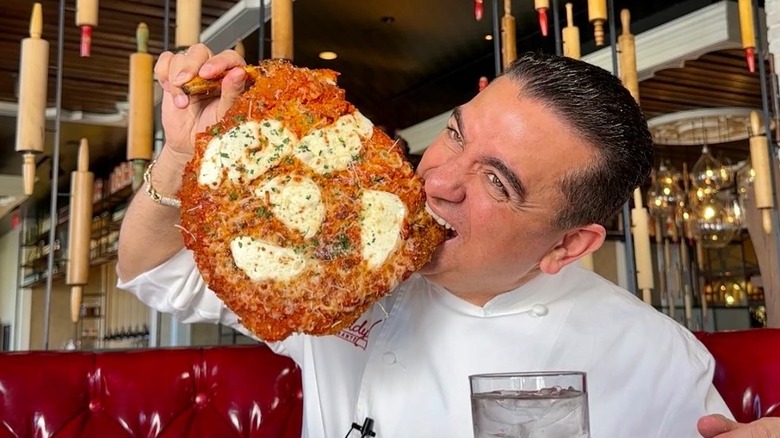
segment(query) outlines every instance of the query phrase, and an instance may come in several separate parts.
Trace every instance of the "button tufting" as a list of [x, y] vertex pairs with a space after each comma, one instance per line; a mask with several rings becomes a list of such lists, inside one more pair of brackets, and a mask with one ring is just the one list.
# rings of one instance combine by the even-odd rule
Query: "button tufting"
[[195, 398], [195, 404], [198, 408], [202, 408], [206, 406], [209, 400], [207, 395], [204, 393], [198, 393]]
[[91, 412], [96, 413], [102, 410], [102, 405], [100, 401], [98, 400], [91, 400], [89, 403], [88, 407]]

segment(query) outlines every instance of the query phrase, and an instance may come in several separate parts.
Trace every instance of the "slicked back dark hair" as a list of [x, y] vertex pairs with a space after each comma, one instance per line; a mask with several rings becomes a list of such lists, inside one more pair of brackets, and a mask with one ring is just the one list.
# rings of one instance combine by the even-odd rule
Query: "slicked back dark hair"
[[617, 78], [602, 68], [574, 59], [538, 53], [526, 53], [506, 68], [505, 75], [519, 86], [522, 97], [537, 100], [553, 111], [596, 150], [596, 159], [561, 178], [559, 185], [564, 196], [564, 204], [554, 219], [554, 226], [563, 229], [594, 223], [605, 225], [630, 197], [634, 189], [648, 177], [652, 164], [652, 138], [641, 110], [629, 92]]

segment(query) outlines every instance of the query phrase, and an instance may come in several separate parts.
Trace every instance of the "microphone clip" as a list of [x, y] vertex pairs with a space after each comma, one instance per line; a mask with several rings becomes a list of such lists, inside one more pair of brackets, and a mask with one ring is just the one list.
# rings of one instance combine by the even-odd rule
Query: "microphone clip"
[[362, 425], [362, 426], [356, 423], [352, 423], [351, 430], [356, 430], [361, 433], [360, 438], [376, 437], [376, 432], [373, 431], [374, 424], [374, 420], [369, 417], [366, 417]]

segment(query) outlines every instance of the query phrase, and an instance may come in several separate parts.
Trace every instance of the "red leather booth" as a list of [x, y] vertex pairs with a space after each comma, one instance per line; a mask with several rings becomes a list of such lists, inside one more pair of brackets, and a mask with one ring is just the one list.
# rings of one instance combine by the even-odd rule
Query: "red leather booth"
[[80, 352], [25, 352], [0, 354], [0, 437], [77, 438], [159, 437], [164, 438], [207, 437], [221, 438], [242, 437], [301, 438], [302, 401], [300, 371], [290, 359], [275, 354], [265, 346], [242, 346], [193, 349], [162, 349], [96, 353]]
[[755, 329], [750, 330], [710, 333], [696, 333], [697, 337], [701, 340], [714, 357], [716, 361], [714, 384], [738, 421], [746, 423], [764, 416], [780, 417], [780, 329]]
[[[242, 346], [193, 349], [165, 349], [92, 353], [86, 352], [22, 352], [0, 354], [0, 437], [104, 438], [109, 437], [241, 437], [298, 438], [301, 432], [302, 400], [299, 369], [287, 358], [276, 355], [264, 346]], [[697, 335], [716, 357], [715, 384], [739, 421], [746, 422], [762, 416], [780, 416], [780, 328]]]

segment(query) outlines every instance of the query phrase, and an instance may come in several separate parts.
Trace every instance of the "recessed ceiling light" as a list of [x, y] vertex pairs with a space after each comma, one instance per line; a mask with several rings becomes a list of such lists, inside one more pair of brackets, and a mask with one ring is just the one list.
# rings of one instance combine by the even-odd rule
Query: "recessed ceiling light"
[[337, 53], [336, 53], [332, 51], [324, 51], [319, 53], [319, 58], [323, 59], [324, 60], [333, 60], [337, 58], [338, 57]]
[[484, 39], [488, 41], [492, 41], [493, 39], [493, 35], [491, 34], [486, 34], [484, 38]]

